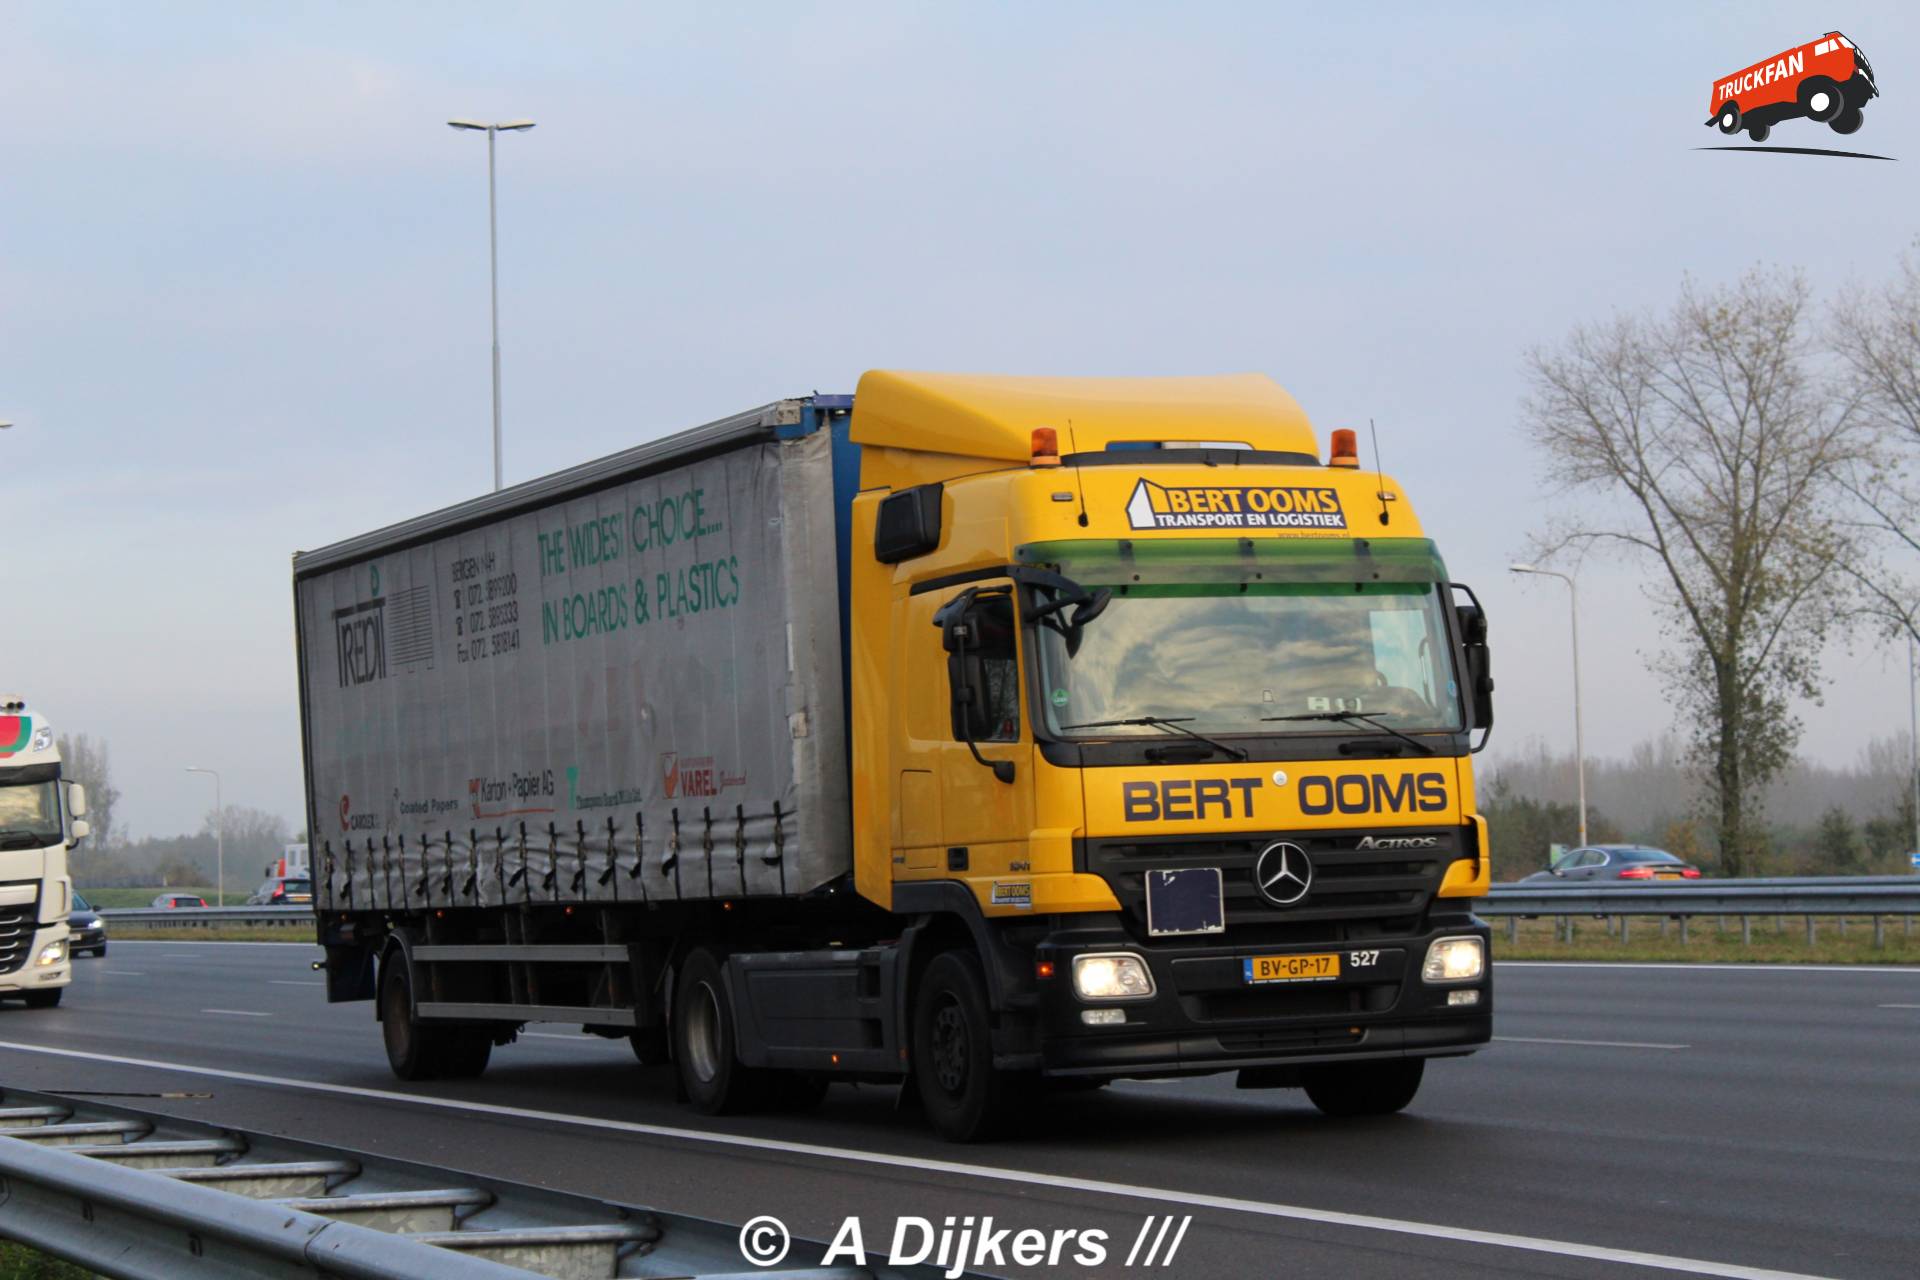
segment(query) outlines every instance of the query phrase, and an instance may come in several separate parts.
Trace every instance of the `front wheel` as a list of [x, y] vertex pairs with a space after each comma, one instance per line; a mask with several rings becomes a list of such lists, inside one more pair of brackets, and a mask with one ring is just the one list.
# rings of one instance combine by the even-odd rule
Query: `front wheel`
[[1376, 1116], [1395, 1113], [1405, 1108], [1416, 1095], [1423, 1077], [1425, 1059], [1400, 1059], [1380, 1061], [1324, 1064], [1305, 1068], [1304, 1086], [1309, 1099], [1325, 1114], [1336, 1117]]
[[1841, 89], [1828, 77], [1816, 77], [1802, 84], [1799, 95], [1800, 104], [1810, 119], [1819, 122], [1828, 122], [1845, 108], [1845, 104]]
[[951, 951], [935, 957], [922, 976], [913, 1009], [912, 1068], [921, 1103], [934, 1130], [952, 1142], [973, 1142], [992, 1135], [1004, 1118], [1009, 1102], [1006, 1078], [994, 1069], [986, 987], [978, 959], [969, 952]]
[[61, 1002], [65, 988], [54, 988], [29, 991], [23, 995], [27, 1007], [41, 1009], [57, 1007]]

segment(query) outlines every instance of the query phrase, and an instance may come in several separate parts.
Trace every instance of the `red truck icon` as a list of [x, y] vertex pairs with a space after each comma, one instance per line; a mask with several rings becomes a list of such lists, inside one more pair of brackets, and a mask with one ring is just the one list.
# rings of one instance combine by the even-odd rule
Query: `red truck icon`
[[1765, 141], [1775, 123], [1802, 116], [1826, 124], [1837, 133], [1850, 134], [1862, 127], [1864, 105], [1879, 93], [1871, 66], [1863, 53], [1845, 36], [1836, 31], [1715, 81], [1712, 90], [1708, 125], [1716, 124], [1728, 136], [1745, 129], [1754, 143]]

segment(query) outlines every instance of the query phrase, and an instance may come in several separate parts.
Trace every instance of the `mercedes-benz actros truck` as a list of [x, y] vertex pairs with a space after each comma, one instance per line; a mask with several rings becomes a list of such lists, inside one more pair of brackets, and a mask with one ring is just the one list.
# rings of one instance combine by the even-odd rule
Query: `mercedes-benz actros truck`
[[1359, 466], [1352, 431], [1335, 431], [1326, 456], [1296, 401], [1264, 376], [1133, 379], [987, 377], [870, 371], [851, 395], [787, 399], [293, 558], [310, 840], [329, 1000], [372, 1000], [393, 1070], [404, 1079], [474, 1075], [530, 1021], [630, 1038], [643, 1063], [673, 1062], [688, 1101], [705, 1112], [814, 1103], [833, 1081], [897, 1082], [948, 1138], [985, 1136], [1022, 1100], [1057, 1086], [1234, 1071], [1247, 1088], [1297, 1088], [1336, 1116], [1396, 1111], [1414, 1098], [1427, 1058], [1471, 1053], [1491, 1036], [1488, 930], [1470, 908], [1490, 882], [1486, 824], [1475, 809], [1471, 755], [1493, 723], [1486, 616], [1448, 570], [1398, 481]]

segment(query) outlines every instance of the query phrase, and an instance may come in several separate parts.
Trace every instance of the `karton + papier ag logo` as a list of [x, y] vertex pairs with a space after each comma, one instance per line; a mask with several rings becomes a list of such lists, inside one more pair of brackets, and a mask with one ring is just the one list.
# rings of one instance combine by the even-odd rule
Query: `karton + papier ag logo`
[[1864, 53], [1846, 36], [1833, 30], [1821, 37], [1713, 81], [1706, 125], [1716, 125], [1724, 135], [1745, 132], [1754, 144], [1767, 140], [1774, 126], [1786, 120], [1803, 119], [1825, 125], [1839, 135], [1853, 134], [1863, 126], [1865, 105], [1879, 94], [1874, 72]]

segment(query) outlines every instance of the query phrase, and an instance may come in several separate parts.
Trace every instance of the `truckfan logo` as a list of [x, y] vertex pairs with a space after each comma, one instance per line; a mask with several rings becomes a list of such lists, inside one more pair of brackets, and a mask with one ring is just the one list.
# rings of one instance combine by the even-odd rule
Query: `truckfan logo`
[[1130, 526], [1137, 531], [1203, 528], [1240, 529], [1345, 529], [1347, 525], [1338, 491], [1330, 487], [1284, 486], [1168, 486], [1140, 478], [1126, 507]]
[[[1850, 135], [1862, 127], [1864, 106], [1879, 93], [1871, 65], [1853, 42], [1835, 30], [1818, 39], [1785, 51], [1713, 82], [1707, 124], [1730, 136], [1745, 131], [1753, 144], [1766, 141], [1774, 125], [1790, 119], [1802, 118], [1825, 124], [1837, 134]], [[1794, 148], [1773, 148], [1777, 150], [1814, 150]], [[1819, 154], [1856, 154], [1815, 151]]]
[[1254, 869], [1255, 886], [1264, 899], [1276, 907], [1292, 906], [1305, 898], [1311, 886], [1313, 871], [1311, 860], [1303, 849], [1293, 843], [1277, 842], [1268, 846], [1257, 858]]
[[0, 758], [6, 758], [26, 749], [31, 739], [31, 718], [26, 716], [0, 716]]

